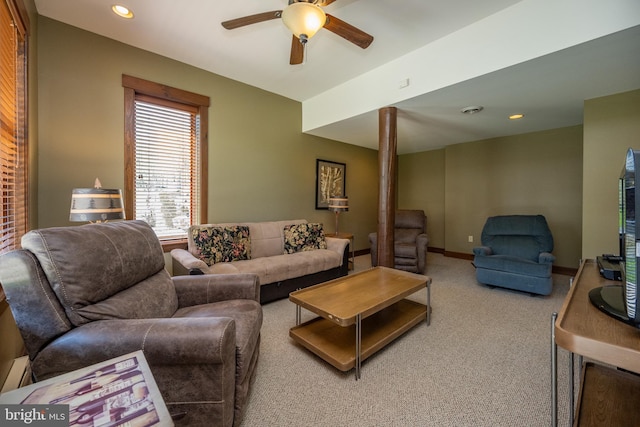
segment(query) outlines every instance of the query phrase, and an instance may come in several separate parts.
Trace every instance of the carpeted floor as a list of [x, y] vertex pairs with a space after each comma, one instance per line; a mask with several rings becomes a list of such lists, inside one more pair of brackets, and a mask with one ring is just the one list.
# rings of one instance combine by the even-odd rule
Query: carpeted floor
[[[353, 371], [342, 373], [295, 343], [288, 337], [288, 331], [295, 323], [295, 306], [286, 299], [265, 305], [260, 360], [242, 426], [475, 426], [549, 426], [551, 420], [550, 333], [552, 312], [559, 311], [569, 287], [569, 276], [554, 276], [554, 290], [550, 297], [541, 297], [500, 289], [492, 289], [476, 284], [474, 268], [469, 261], [429, 253], [427, 275], [432, 277], [432, 302], [433, 312], [431, 325], [419, 325], [362, 363], [362, 379], [355, 381]], [[559, 426], [568, 426], [568, 353], [559, 348]], [[368, 255], [356, 258], [356, 270], [370, 267]], [[420, 291], [412, 297], [425, 303], [427, 291]], [[303, 321], [314, 317], [310, 312], [303, 310]]]

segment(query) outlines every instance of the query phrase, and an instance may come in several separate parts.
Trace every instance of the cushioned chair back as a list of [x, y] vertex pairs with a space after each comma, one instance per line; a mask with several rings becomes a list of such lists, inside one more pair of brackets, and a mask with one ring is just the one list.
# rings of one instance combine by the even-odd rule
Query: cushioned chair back
[[71, 325], [77, 326], [94, 320], [123, 318], [127, 319], [140, 318], [169, 317], [177, 310], [177, 297], [172, 280], [164, 268], [164, 257], [159, 240], [149, 225], [142, 221], [123, 221], [118, 222], [36, 230], [26, 233], [22, 239], [22, 248], [32, 253], [39, 263], [46, 278], [40, 285], [50, 286]]
[[31, 252], [24, 250], [17, 250], [0, 255], [0, 282], [7, 297], [14, 318], [23, 338], [24, 343], [31, 359], [34, 359], [38, 352], [53, 339], [69, 331], [72, 327], [66, 315], [64, 310], [50, 286], [38, 261]]
[[424, 211], [420, 210], [397, 210], [395, 214], [394, 231], [394, 243], [415, 243], [418, 235], [425, 232], [426, 222]]
[[484, 226], [481, 236], [482, 245], [490, 247], [494, 254], [525, 258], [534, 261], [538, 261], [538, 255], [542, 252], [552, 252], [554, 243], [552, 235], [544, 216], [540, 215], [510, 215], [489, 217]]

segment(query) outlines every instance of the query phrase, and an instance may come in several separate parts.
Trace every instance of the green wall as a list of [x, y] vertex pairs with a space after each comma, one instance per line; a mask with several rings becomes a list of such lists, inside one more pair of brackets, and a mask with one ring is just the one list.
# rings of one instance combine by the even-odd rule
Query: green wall
[[640, 102], [640, 90], [585, 101], [584, 124], [584, 144], [583, 229], [582, 258], [592, 258], [603, 253], [619, 253], [618, 234], [618, 179], [624, 163], [626, 153], [629, 148], [640, 149], [640, 113], [637, 107]]
[[315, 167], [317, 158], [346, 163], [346, 191], [350, 199], [350, 211], [340, 216], [340, 229], [355, 234], [357, 250], [368, 248], [367, 234], [376, 228], [377, 183], [377, 151], [312, 136], [301, 134], [301, 107], [298, 102], [61, 23], [44, 17], [39, 17], [38, 58], [39, 208], [38, 227], [67, 226], [72, 187], [92, 186], [97, 176], [106, 188], [124, 188], [124, 124], [122, 74], [127, 74], [207, 96], [212, 100], [209, 115], [209, 222], [279, 220], [299, 218], [325, 223], [327, 231], [334, 231], [334, 217], [328, 210], [315, 210]]
[[[582, 126], [571, 127], [453, 145], [442, 150], [399, 156], [399, 207], [404, 208], [422, 208], [427, 213], [430, 245], [454, 253], [471, 254], [474, 246], [478, 246], [483, 225], [488, 216], [512, 214], [543, 214], [547, 219], [555, 240], [556, 266], [576, 268], [580, 259], [582, 200]], [[468, 236], [473, 236], [473, 242], [468, 241]]]
[[[487, 217], [497, 215], [520, 214], [541, 214], [545, 216], [554, 237], [555, 266], [577, 268], [580, 260], [582, 196], [582, 126], [571, 127], [499, 138], [452, 146], [446, 151], [445, 203], [446, 209], [445, 238], [447, 251], [468, 253], [479, 244], [481, 231]], [[468, 243], [468, 235], [474, 236], [474, 243]]]
[[[640, 114], [636, 107], [640, 102], [639, 90], [584, 101], [584, 125], [460, 144], [433, 151], [399, 156], [398, 204], [400, 208], [424, 209], [427, 214], [430, 246], [454, 253], [470, 254], [479, 241], [484, 220], [490, 215], [532, 213], [545, 214], [554, 235], [556, 266], [576, 269], [580, 259], [593, 258], [602, 253], [618, 253], [617, 224], [618, 180], [628, 148], [640, 149]], [[470, 235], [475, 239], [473, 243], [467, 242]]]
[[445, 149], [435, 150], [398, 156], [398, 207], [402, 209], [423, 209], [427, 217], [427, 233], [429, 237], [429, 247], [445, 249]]
[[[91, 185], [97, 175], [106, 187], [123, 187], [123, 93], [120, 76], [124, 73], [206, 95], [211, 97], [210, 128], [209, 221], [254, 221], [296, 218], [325, 222], [327, 230], [333, 230], [333, 216], [330, 212], [314, 210], [316, 158], [347, 163], [347, 193], [350, 198], [350, 211], [340, 216], [341, 229], [356, 234], [356, 250], [369, 249], [367, 234], [377, 229], [377, 151], [312, 136], [300, 134], [301, 108], [298, 102], [39, 16], [38, 21], [37, 69], [38, 201], [38, 227], [67, 225], [71, 188]], [[616, 183], [626, 148], [636, 143], [640, 121], [635, 111], [640, 91], [586, 101], [584, 125], [460, 144], [437, 150], [398, 156], [398, 208], [425, 209], [431, 246], [452, 253], [470, 254], [479, 241], [485, 217], [500, 214], [539, 213], [546, 215], [554, 235], [557, 266], [575, 268], [582, 257], [592, 257], [603, 252], [617, 252], [615, 200], [617, 196]], [[613, 176], [612, 183], [601, 178]]]

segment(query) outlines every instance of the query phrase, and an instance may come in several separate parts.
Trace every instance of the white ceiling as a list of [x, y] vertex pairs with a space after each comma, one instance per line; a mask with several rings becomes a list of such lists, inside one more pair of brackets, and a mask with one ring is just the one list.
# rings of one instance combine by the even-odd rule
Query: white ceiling
[[[290, 33], [279, 19], [226, 31], [219, 23], [233, 18], [286, 8], [286, 0], [191, 0], [179, 2], [172, 0], [120, 0], [136, 14], [133, 20], [124, 20], [111, 13], [112, 0], [34, 0], [39, 14], [212, 72], [308, 104], [337, 88], [351, 84], [404, 58], [410, 58], [422, 49], [501, 14], [506, 15], [520, 3], [548, 9], [549, 15], [554, 13], [552, 0], [337, 0], [324, 10], [374, 36], [372, 46], [363, 50], [326, 30], [321, 30], [308, 42], [306, 63], [295, 66], [289, 65]], [[638, 12], [637, 17], [625, 18], [618, 31], [591, 38], [584, 36], [569, 47], [510, 64], [502, 64], [490, 72], [422, 92], [407, 91], [407, 97], [390, 103], [398, 108], [398, 153], [417, 152], [468, 141], [574, 125], [582, 123], [584, 100], [640, 88], [640, 13], [635, 0], [610, 0], [606, 6], [615, 9], [618, 5]], [[309, 128], [307, 132], [332, 139], [376, 149], [378, 142], [377, 110], [387, 103], [363, 110], [354, 109], [327, 123]], [[457, 49], [450, 49], [428, 58], [434, 67], [456, 55]], [[460, 109], [469, 105], [483, 105], [485, 110], [475, 115], [462, 115]], [[523, 112], [527, 116], [517, 122], [504, 118], [512, 112]], [[491, 27], [492, 36], [510, 37], [506, 29]], [[588, 12], [577, 10], [572, 14], [589, 23]], [[544, 22], [538, 22], [541, 38], [548, 30]], [[377, 87], [366, 87], [363, 92], [376, 91]], [[397, 84], [407, 76], [398, 74]], [[464, 66], [474, 67], [474, 59]], [[492, 48], [498, 51], [503, 47], [497, 44]]]

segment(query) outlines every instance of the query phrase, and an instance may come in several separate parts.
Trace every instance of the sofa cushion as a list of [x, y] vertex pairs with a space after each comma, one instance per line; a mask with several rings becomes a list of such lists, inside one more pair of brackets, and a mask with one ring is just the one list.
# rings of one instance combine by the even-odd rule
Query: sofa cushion
[[202, 260], [210, 266], [216, 263], [251, 259], [251, 251], [250, 232], [248, 226], [236, 225], [234, 226], [214, 226], [192, 227], [190, 231], [196, 248], [197, 257]]
[[303, 224], [296, 224], [286, 225], [284, 228], [284, 253], [289, 254], [320, 249], [326, 249], [327, 247], [322, 224], [320, 223], [305, 223]]
[[395, 258], [406, 258], [413, 259], [417, 261], [417, 246], [414, 244], [401, 244], [396, 242], [394, 245], [394, 254]]
[[263, 257], [268, 257], [283, 254], [283, 229], [285, 225], [292, 224], [306, 223], [306, 220], [289, 220], [287, 221], [274, 221], [250, 223], [252, 242], [252, 259]]
[[253, 273], [259, 276], [260, 284], [263, 285], [274, 283], [323, 271], [338, 267], [342, 264], [342, 255], [334, 251], [326, 249], [321, 249], [317, 250], [297, 252], [292, 254], [283, 254], [269, 257], [255, 258], [250, 260], [233, 262], [233, 266], [237, 269], [238, 273]]
[[491, 256], [476, 256], [474, 259], [474, 264], [477, 269], [482, 269], [500, 271], [512, 273], [525, 276], [543, 277], [541, 278], [551, 277], [552, 268], [552, 264], [543, 264], [519, 258], [502, 255], [493, 255]]
[[503, 235], [495, 235], [487, 239], [492, 250], [495, 255], [502, 255], [516, 258], [520, 258], [532, 261], [537, 262], [541, 249], [538, 240], [535, 236]]
[[191, 230], [207, 227], [248, 226], [250, 231], [250, 241], [251, 245], [250, 252], [250, 258], [252, 259], [283, 254], [283, 228], [285, 225], [306, 223], [307, 221], [302, 218], [297, 220], [272, 221], [262, 222], [225, 223], [192, 225], [189, 229], [188, 238], [188, 251], [193, 255], [197, 257], [197, 249], [193, 238], [194, 234]]
[[415, 246], [415, 243], [418, 235], [423, 232], [419, 229], [414, 229], [416, 228], [410, 229], [396, 228], [394, 231], [394, 241], [397, 245], [397, 243], [406, 243], [411, 244]]

